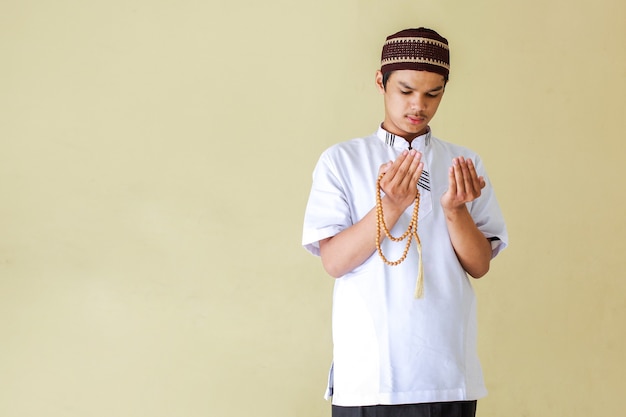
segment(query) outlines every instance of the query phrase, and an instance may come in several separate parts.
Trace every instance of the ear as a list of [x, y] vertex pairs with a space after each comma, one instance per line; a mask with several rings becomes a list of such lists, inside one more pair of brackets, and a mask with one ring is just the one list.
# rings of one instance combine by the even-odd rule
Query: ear
[[385, 93], [385, 88], [383, 84], [383, 75], [381, 71], [379, 70], [376, 71], [375, 79], [375, 83], [380, 93], [383, 94]]

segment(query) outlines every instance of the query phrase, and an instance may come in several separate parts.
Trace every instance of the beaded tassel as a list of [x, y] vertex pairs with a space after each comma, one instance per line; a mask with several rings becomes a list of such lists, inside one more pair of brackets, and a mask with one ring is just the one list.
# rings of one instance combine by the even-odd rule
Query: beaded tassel
[[[418, 268], [418, 274], [415, 292], [415, 298], [422, 298], [424, 290], [423, 276], [422, 253], [421, 242], [417, 233], [418, 223], [418, 217], [420, 198], [419, 189], [417, 192], [411, 220], [407, 230], [399, 237], [392, 236], [385, 222], [382, 204], [381, 189], [380, 182], [384, 173], [379, 176], [376, 184], [377, 188], [376, 205], [377, 228], [376, 241], [376, 247], [379, 255], [385, 264], [392, 266], [398, 265], [406, 259], [413, 237], [415, 238], [419, 257]], [[402, 255], [397, 261], [391, 261], [386, 258], [382, 251], [381, 244], [381, 228], [389, 239], [395, 242], [400, 242], [407, 238], [406, 246]]]

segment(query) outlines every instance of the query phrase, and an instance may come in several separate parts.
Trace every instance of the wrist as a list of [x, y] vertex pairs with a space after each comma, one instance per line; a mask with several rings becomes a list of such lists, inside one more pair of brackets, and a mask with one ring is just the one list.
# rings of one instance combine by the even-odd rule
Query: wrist
[[468, 216], [469, 212], [466, 205], [464, 204], [459, 205], [461, 206], [449, 207], [443, 207], [444, 214], [448, 220], [453, 221], [459, 218]]
[[415, 201], [414, 199], [408, 204], [406, 204], [406, 201], [400, 201], [391, 199], [389, 196], [386, 195], [382, 197], [381, 201], [383, 205], [386, 214], [394, 217], [398, 217]]

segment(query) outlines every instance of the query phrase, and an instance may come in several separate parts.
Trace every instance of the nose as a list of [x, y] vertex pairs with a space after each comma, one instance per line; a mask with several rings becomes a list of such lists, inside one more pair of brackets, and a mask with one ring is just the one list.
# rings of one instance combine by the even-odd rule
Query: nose
[[427, 106], [425, 98], [420, 94], [415, 94], [411, 103], [411, 109], [417, 112], [420, 112], [425, 110]]

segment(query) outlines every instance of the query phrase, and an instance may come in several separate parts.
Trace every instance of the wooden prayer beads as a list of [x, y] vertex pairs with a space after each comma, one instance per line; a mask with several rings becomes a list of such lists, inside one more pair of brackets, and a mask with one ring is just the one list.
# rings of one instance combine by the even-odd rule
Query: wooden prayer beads
[[[421, 298], [423, 294], [423, 275], [422, 258], [421, 243], [417, 233], [418, 223], [418, 217], [420, 198], [419, 190], [417, 190], [412, 216], [407, 230], [399, 237], [392, 236], [386, 224], [384, 217], [381, 193], [381, 187], [380, 182], [385, 173], [378, 177], [376, 184], [377, 191], [376, 196], [376, 226], [377, 230], [376, 237], [376, 247], [379, 255], [385, 264], [392, 266], [400, 265], [406, 258], [412, 242], [413, 236], [417, 242], [417, 246], [419, 257], [419, 270], [415, 294], [415, 298]], [[381, 231], [384, 231], [385, 235], [391, 240], [395, 242], [400, 242], [407, 239], [407, 241], [402, 255], [397, 261], [391, 261], [387, 259], [382, 250], [381, 243]]]

